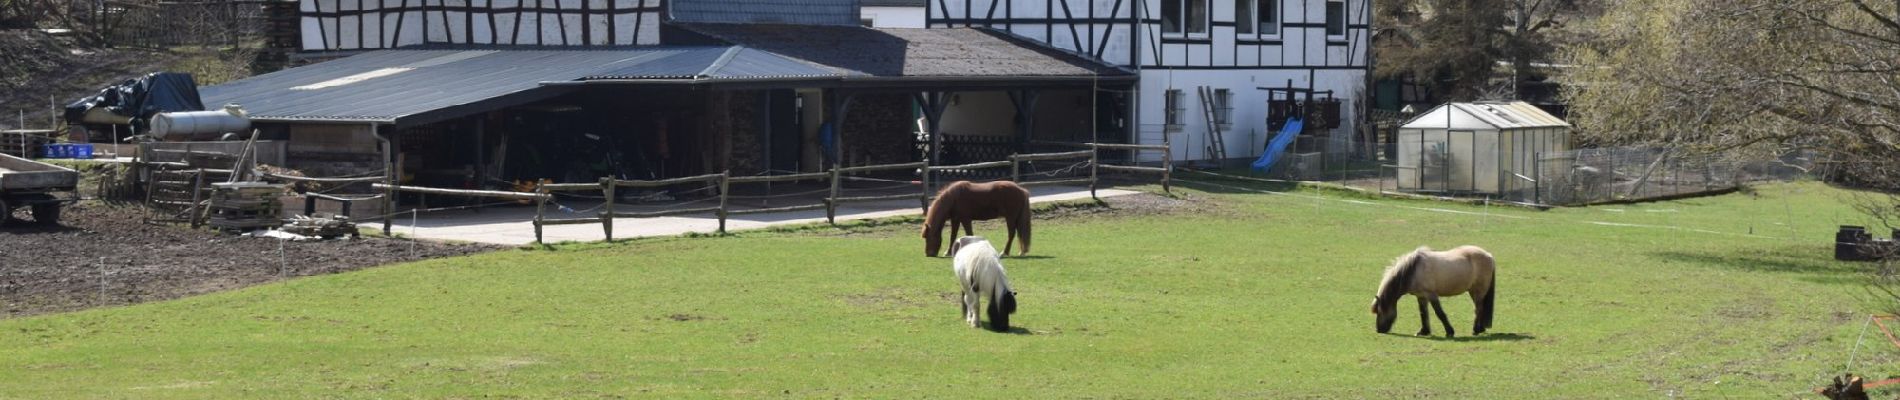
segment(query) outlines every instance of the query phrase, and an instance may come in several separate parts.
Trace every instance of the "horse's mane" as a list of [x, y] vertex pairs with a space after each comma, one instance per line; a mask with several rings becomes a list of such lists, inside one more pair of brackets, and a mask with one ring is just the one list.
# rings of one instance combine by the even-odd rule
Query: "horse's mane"
[[1378, 291], [1377, 298], [1380, 303], [1392, 302], [1409, 291], [1417, 265], [1426, 252], [1431, 251], [1428, 247], [1422, 246], [1413, 251], [1396, 258], [1392, 266], [1387, 268]]
[[948, 212], [943, 205], [949, 204], [947, 198], [955, 197], [962, 191], [953, 191], [953, 189], [961, 189], [968, 184], [966, 182], [958, 181], [940, 188], [926, 211], [924, 218], [924, 226], [926, 230], [941, 225], [948, 217]]

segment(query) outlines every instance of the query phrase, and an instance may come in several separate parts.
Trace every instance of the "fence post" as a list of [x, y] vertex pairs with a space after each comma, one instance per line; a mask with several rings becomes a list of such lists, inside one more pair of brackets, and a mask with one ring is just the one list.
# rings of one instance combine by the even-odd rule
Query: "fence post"
[[1541, 178], [1542, 163], [1542, 152], [1533, 152], [1532, 170], [1533, 174], [1533, 204], [1544, 204], [1541, 200], [1541, 189], [1544, 184]]
[[1020, 161], [1018, 159], [1017, 154], [1012, 154], [1007, 157], [1011, 164], [1011, 181], [1021, 183], [1020, 174]]
[[719, 222], [718, 233], [722, 235], [726, 233], [726, 228], [728, 215], [729, 191], [729, 187], [730, 170], [722, 171], [720, 179], [720, 204], [717, 214]]
[[826, 201], [827, 219], [828, 223], [835, 225], [835, 221], [837, 206], [837, 200], [840, 195], [841, 176], [838, 165], [833, 163], [830, 173], [830, 188], [829, 195]]
[[1163, 152], [1163, 167], [1161, 182], [1165, 193], [1171, 193], [1170, 185], [1172, 169], [1172, 154], [1171, 149]]
[[604, 210], [601, 215], [605, 239], [610, 242], [613, 240], [613, 230], [614, 208], [616, 200], [616, 185], [612, 177], [604, 177], [600, 180], [605, 199]]
[[1098, 174], [1099, 156], [1100, 150], [1096, 147], [1094, 143], [1090, 143], [1091, 154], [1089, 160], [1090, 165], [1089, 186], [1091, 198], [1100, 201], [1096, 193], [1098, 185]]
[[196, 229], [200, 226], [199, 217], [201, 210], [201, 196], [203, 188], [205, 168], [198, 168], [195, 173], [193, 182], [191, 206], [188, 210], [188, 216], [190, 228]]
[[316, 197], [306, 194], [304, 203], [304, 216], [314, 216], [316, 207]]
[[534, 193], [540, 196], [535, 197], [536, 206], [535, 217], [533, 221], [535, 236], [537, 244], [544, 244], [543, 237], [543, 225], [542, 223], [544, 219], [545, 205], [548, 199], [545, 187], [537, 185]]
[[932, 183], [930, 179], [931, 175], [931, 160], [926, 158], [921, 172], [920, 183], [921, 181], [921, 195], [920, 200], [922, 212], [926, 215], [928, 214], [930, 202], [932, 201]]

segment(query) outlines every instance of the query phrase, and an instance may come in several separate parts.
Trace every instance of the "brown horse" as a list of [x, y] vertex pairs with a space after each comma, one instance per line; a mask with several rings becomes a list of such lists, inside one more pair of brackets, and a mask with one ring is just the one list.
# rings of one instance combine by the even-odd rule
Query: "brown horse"
[[954, 236], [959, 225], [966, 234], [973, 235], [972, 221], [1004, 218], [1007, 224], [1008, 236], [1003, 254], [1008, 254], [1019, 233], [1024, 247], [1022, 255], [1028, 254], [1031, 240], [1031, 213], [1029, 205], [1029, 191], [1013, 182], [1005, 181], [974, 183], [967, 181], [957, 181], [942, 188], [927, 210], [921, 236], [926, 240], [926, 256], [936, 257], [943, 241], [942, 231], [945, 226], [949, 226]]

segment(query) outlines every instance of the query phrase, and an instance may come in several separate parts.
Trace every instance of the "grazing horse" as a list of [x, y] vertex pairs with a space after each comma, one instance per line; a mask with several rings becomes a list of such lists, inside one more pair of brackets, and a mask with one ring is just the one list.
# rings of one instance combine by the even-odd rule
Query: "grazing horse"
[[958, 226], [962, 227], [965, 235], [973, 235], [972, 220], [1006, 219], [1008, 235], [1003, 255], [1007, 255], [1019, 234], [1024, 248], [1020, 254], [1027, 255], [1031, 240], [1031, 213], [1029, 205], [1029, 191], [1013, 182], [1005, 181], [974, 183], [967, 181], [957, 181], [944, 187], [927, 209], [921, 236], [926, 240], [926, 257], [936, 257], [942, 242], [942, 229], [948, 225], [955, 237]]
[[976, 236], [965, 236], [954, 241], [949, 252], [953, 258], [953, 268], [962, 290], [961, 300], [964, 317], [971, 327], [981, 327], [977, 311], [986, 298], [988, 305], [986, 309], [990, 322], [989, 329], [999, 332], [1007, 332], [1009, 328], [1009, 315], [1015, 312], [1017, 307], [1016, 294], [1009, 282], [998, 252], [986, 239]]
[[1462, 246], [1447, 251], [1439, 252], [1422, 247], [1397, 258], [1392, 266], [1387, 268], [1370, 310], [1377, 315], [1376, 330], [1380, 333], [1388, 333], [1397, 317], [1396, 304], [1403, 295], [1410, 294], [1417, 297], [1423, 327], [1417, 334], [1421, 336], [1431, 336], [1431, 322], [1426, 310], [1428, 304], [1435, 310], [1438, 318], [1445, 327], [1446, 337], [1453, 337], [1455, 333], [1439, 301], [1440, 297], [1456, 296], [1470, 291], [1475, 304], [1477, 316], [1474, 322], [1474, 334], [1482, 334], [1492, 325], [1495, 296], [1495, 263], [1491, 254], [1476, 246]]

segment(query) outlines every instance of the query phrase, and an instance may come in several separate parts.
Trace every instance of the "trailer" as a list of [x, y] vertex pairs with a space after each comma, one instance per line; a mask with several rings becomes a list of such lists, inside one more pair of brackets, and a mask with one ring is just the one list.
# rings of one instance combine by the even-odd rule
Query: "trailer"
[[30, 208], [34, 221], [42, 225], [52, 225], [57, 223], [61, 208], [66, 204], [77, 200], [77, 186], [81, 175], [75, 170], [0, 153], [0, 227], [6, 226], [11, 220], [12, 211], [19, 208]]

